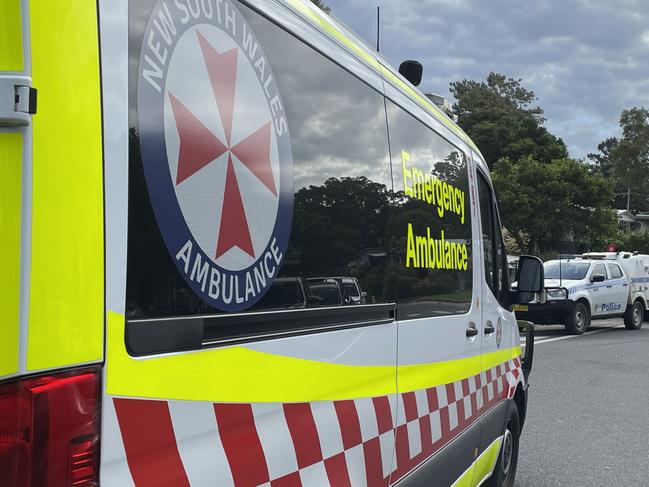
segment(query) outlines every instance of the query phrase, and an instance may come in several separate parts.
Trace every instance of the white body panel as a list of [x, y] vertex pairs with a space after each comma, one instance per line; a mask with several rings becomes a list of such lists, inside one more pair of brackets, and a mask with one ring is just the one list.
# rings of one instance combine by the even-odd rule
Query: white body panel
[[616, 256], [616, 262], [620, 265], [630, 281], [630, 290], [628, 304], [631, 304], [638, 299], [642, 300], [646, 309], [649, 302], [649, 255], [644, 254], [632, 255], [621, 253]]
[[[605, 261], [593, 259], [572, 259], [564, 261], [566, 266], [573, 262], [591, 264], [583, 279], [545, 279], [546, 288], [562, 287], [568, 290], [568, 299], [575, 301], [586, 300], [589, 304], [592, 318], [624, 315], [629, 297], [629, 278], [623, 273], [622, 277], [612, 278], [609, 267]], [[591, 282], [593, 274], [604, 274], [606, 279], [602, 282]], [[555, 299], [549, 295], [548, 300]]]

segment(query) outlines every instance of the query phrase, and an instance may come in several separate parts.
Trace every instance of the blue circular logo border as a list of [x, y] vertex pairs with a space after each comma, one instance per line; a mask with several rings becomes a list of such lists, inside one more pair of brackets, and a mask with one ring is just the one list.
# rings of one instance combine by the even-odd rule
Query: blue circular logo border
[[[174, 15], [175, 9], [163, 0], [159, 0], [152, 11], [144, 33], [138, 68], [137, 97], [137, 124], [142, 160], [146, 182], [156, 219], [166, 246], [179, 272], [190, 287], [205, 303], [223, 311], [242, 311], [254, 305], [268, 290], [277, 276], [286, 253], [291, 231], [293, 208], [293, 163], [288, 124], [283, 125], [285, 129], [281, 135], [273, 128], [279, 156], [279, 200], [275, 225], [265, 248], [250, 267], [237, 271], [231, 271], [218, 266], [211, 257], [204, 253], [188, 227], [177, 200], [167, 156], [164, 122], [164, 110], [168, 64], [161, 66], [163, 73], [159, 91], [142, 76], [143, 68], [149, 66], [143, 57], [147, 54], [146, 40], [163, 6], [171, 13], [179, 30], [169, 47], [168, 59], [170, 59], [177, 42], [188, 29], [203, 24], [209, 24], [220, 29], [232, 38], [239, 48], [241, 53], [245, 53], [240, 36], [243, 29], [235, 29], [239, 35], [234, 37], [213, 17], [211, 21], [200, 15], [183, 24]], [[272, 276], [267, 276], [265, 287], [248, 299], [244, 299], [246, 295], [246, 277], [252, 273], [254, 268], [265, 265], [264, 260], [269, 253], [273, 256], [272, 261], [274, 271]], [[269, 85], [269, 91], [281, 97], [268, 60], [253, 30], [236, 7], [226, 0], [236, 17], [236, 26], [246, 23], [247, 34], [251, 35], [258, 46], [256, 58], [264, 57], [272, 80]], [[206, 283], [191, 278], [192, 269], [199, 254], [202, 263], [209, 263], [209, 274]], [[212, 268], [220, 273], [220, 288], [218, 298], [213, 298], [209, 293]], [[177, 256], [189, 240], [192, 245], [191, 257], [188, 270], [185, 262]], [[229, 303], [223, 299], [224, 280], [230, 281], [231, 291]], [[282, 102], [282, 110], [276, 114], [276, 119], [285, 114]], [[271, 248], [273, 241], [276, 241], [275, 254]], [[269, 104], [269, 117], [273, 120]], [[281, 257], [276, 259], [279, 250]]]

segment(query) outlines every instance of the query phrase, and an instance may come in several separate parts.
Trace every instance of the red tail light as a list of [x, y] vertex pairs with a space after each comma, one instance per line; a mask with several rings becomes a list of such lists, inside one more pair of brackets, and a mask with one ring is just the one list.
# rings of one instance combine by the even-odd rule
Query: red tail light
[[3, 487], [93, 487], [98, 485], [100, 400], [99, 368], [92, 368], [20, 380], [0, 385], [0, 477]]

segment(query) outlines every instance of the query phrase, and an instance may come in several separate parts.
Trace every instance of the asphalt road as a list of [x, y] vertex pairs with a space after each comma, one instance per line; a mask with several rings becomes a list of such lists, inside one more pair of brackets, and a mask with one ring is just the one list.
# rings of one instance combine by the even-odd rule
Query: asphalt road
[[527, 418], [521, 441], [516, 487], [586, 486], [591, 487], [605, 486], [644, 487], [649, 486], [649, 322], [640, 331], [627, 331], [620, 319], [596, 321], [588, 333], [579, 337], [566, 337], [561, 327], [538, 327], [533, 368], [530, 378], [530, 392]]

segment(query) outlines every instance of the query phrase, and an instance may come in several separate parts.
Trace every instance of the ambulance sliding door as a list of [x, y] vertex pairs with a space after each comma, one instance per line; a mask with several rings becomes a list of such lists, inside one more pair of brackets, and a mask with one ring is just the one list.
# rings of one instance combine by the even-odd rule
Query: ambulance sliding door
[[475, 261], [480, 252], [471, 234], [476, 222], [470, 191], [469, 162], [466, 154], [397, 104], [401, 103], [432, 124], [434, 119], [387, 87], [387, 95], [397, 102], [387, 101], [387, 112], [396, 199], [387, 237], [390, 254], [396, 257], [392, 262], [392, 275], [397, 297], [398, 335], [398, 408], [393, 483], [406, 476], [419, 485], [450, 485], [461, 477], [469, 486], [473, 476], [473, 465], [480, 439], [477, 420], [482, 410], [480, 401], [480, 351], [481, 343], [479, 302], [480, 288]]
[[[390, 222], [392, 190], [382, 79], [276, 3], [264, 2], [262, 14], [237, 2], [142, 1], [128, 2], [128, 14], [110, 21], [129, 23], [129, 162], [128, 270], [125, 311], [109, 314], [102, 454], [102, 485], [110, 487], [129, 485], [353, 485], [386, 486], [391, 473], [396, 415], [396, 347], [395, 296], [390, 277], [392, 255], [387, 254], [386, 230]], [[289, 34], [265, 15], [295, 30]], [[328, 57], [308, 46], [302, 38], [323, 50]], [[328, 59], [335, 58], [356, 76]]]

